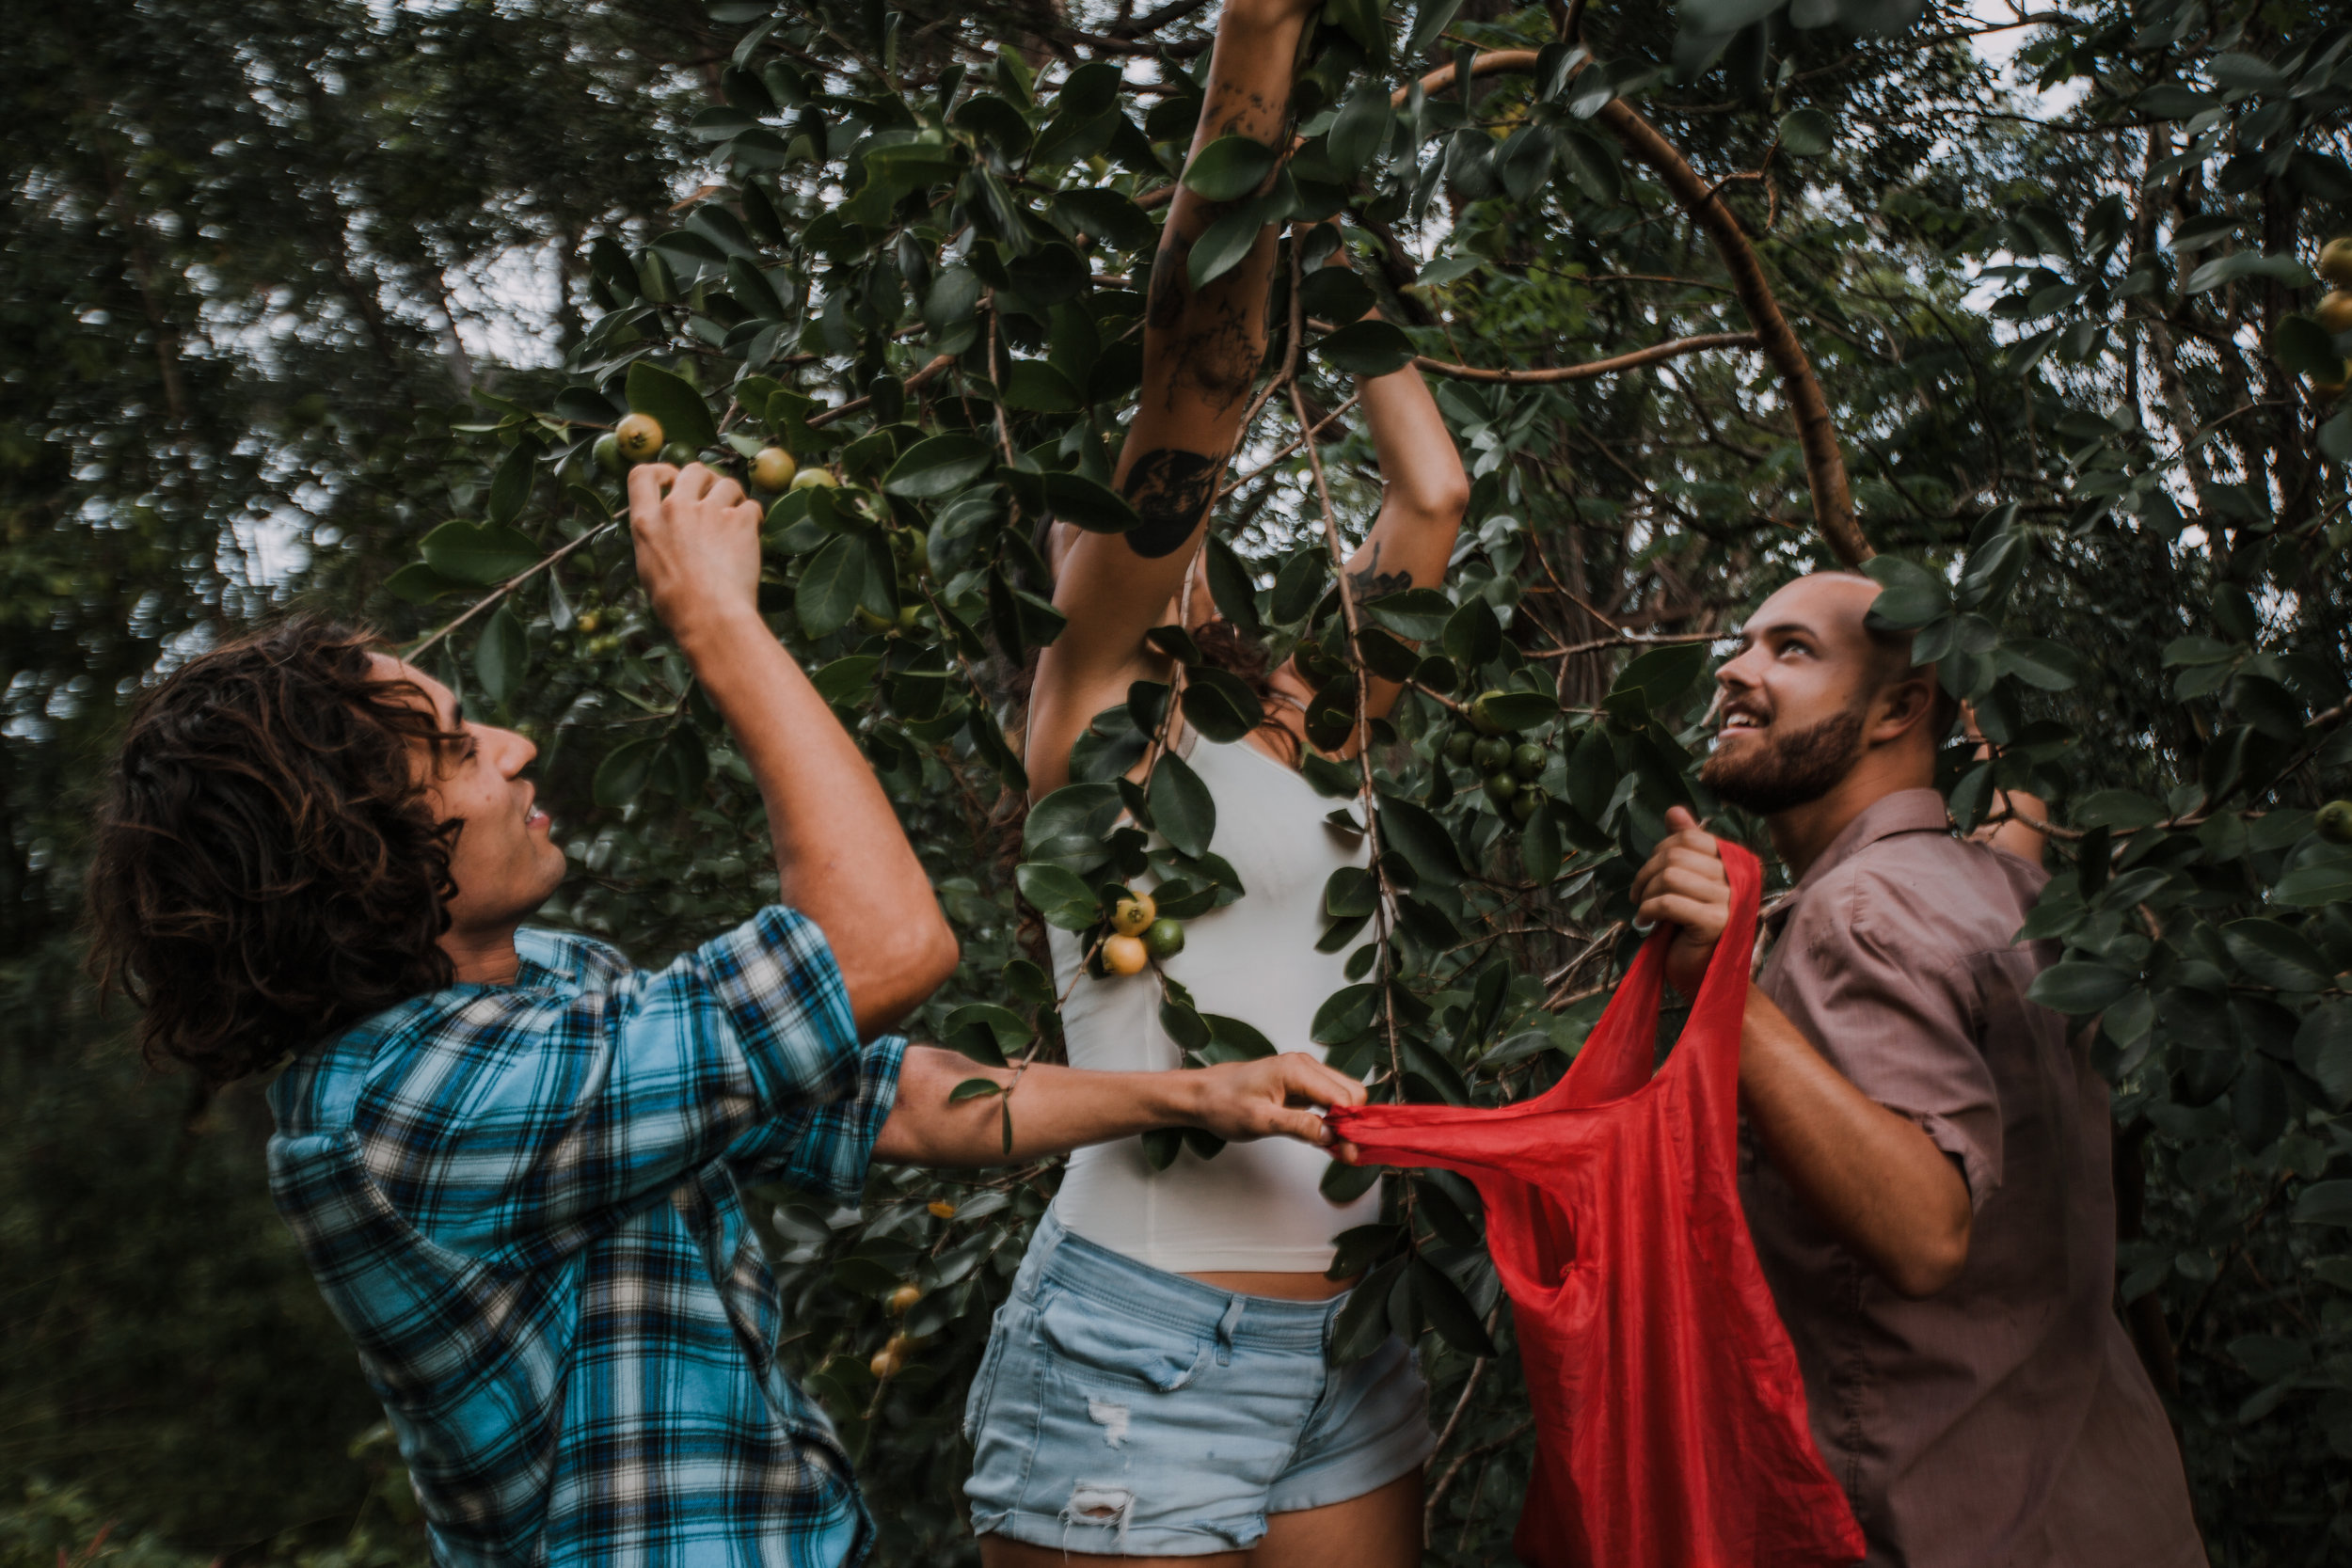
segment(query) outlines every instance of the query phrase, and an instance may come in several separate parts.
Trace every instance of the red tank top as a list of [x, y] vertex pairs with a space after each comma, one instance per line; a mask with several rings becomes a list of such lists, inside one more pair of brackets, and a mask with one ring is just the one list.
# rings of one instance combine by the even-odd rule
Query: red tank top
[[1652, 1073], [1667, 931], [1649, 940], [1581, 1053], [1554, 1089], [1533, 1101], [1493, 1109], [1391, 1105], [1331, 1110], [1330, 1126], [1380, 1164], [1446, 1167], [1472, 1180], [1486, 1203], [1489, 1248], [1509, 1295], [1537, 1432], [1536, 1462], [1513, 1547], [1533, 1568], [1756, 1568], [1851, 1562], [1865, 1555], [1864, 1537], [1811, 1441], [1803, 1379], [1756, 1259], [1736, 1187], [1737, 1089], [1741, 1024], [1761, 879], [1756, 857], [1725, 843], [1732, 913], [1691, 1015], [1664, 1066]]

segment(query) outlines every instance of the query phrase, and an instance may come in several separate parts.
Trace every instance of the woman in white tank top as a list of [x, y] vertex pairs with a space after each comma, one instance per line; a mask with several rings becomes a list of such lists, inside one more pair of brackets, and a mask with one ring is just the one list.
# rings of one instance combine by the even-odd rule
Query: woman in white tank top
[[[1410, 1568], [1421, 1555], [1420, 1466], [1429, 1442], [1419, 1373], [1401, 1343], [1348, 1370], [1325, 1366], [1327, 1323], [1350, 1282], [1327, 1279], [1337, 1234], [1378, 1218], [1378, 1189], [1341, 1205], [1320, 1192], [1328, 1155], [1289, 1139], [1232, 1145], [1205, 1161], [1187, 1148], [1159, 1171], [1132, 1139], [1076, 1154], [993, 1338], [966, 1418], [977, 1458], [969, 1489], [986, 1568], [1039, 1568], [1084, 1554], [1304, 1567]], [[1116, 482], [1143, 520], [1122, 536], [1057, 527], [1050, 549], [1066, 628], [1039, 659], [1025, 752], [1034, 800], [1069, 783], [1071, 750], [1094, 716], [1125, 701], [1132, 682], [1169, 680], [1171, 666], [1144, 635], [1176, 620], [1225, 459], [1234, 447], [1263, 356], [1278, 234], [1269, 225], [1245, 261], [1198, 292], [1186, 282], [1190, 245], [1227, 210], [1180, 185], [1152, 272], [1141, 401], [1117, 463]], [[1316, 1007], [1345, 982], [1345, 955], [1318, 953], [1324, 886], [1335, 868], [1368, 863], [1364, 839], [1328, 825], [1332, 805], [1299, 774], [1311, 683], [1289, 663], [1260, 677], [1268, 722], [1237, 743], [1214, 744], [1177, 724], [1177, 744], [1216, 803], [1214, 850], [1234, 867], [1246, 890], [1239, 901], [1184, 922], [1184, 950], [1159, 966], [1206, 1011], [1248, 1022], [1280, 1050], [1322, 1053], [1308, 1034]], [[1469, 491], [1458, 455], [1419, 372], [1409, 368], [1359, 385], [1386, 487], [1379, 515], [1347, 570], [1359, 595], [1441, 582]], [[1228, 0], [1193, 151], [1226, 135], [1280, 146], [1303, 25], [1320, 0]], [[1082, 977], [1079, 942], [1058, 929], [1050, 938], [1072, 1066], [1130, 1071], [1180, 1067], [1181, 1052], [1161, 1025], [1157, 975]], [[1374, 680], [1368, 698], [1375, 717], [1394, 703], [1398, 688]], [[1198, 576], [1188, 619], [1208, 620], [1212, 597]]]

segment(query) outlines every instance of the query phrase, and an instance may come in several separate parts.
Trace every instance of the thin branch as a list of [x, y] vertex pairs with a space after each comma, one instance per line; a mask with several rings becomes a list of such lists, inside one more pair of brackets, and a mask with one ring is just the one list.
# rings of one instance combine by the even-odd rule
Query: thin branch
[[1762, 346], [1758, 334], [1751, 332], [1699, 335], [1670, 341], [1603, 359], [1566, 366], [1511, 371], [1451, 363], [1417, 356], [1412, 363], [1423, 372], [1467, 381], [1503, 384], [1556, 384], [1597, 378], [1688, 354], [1721, 348], [1753, 349]]
[[490, 594], [405, 652], [404, 661], [411, 664], [483, 611], [501, 602], [531, 578], [559, 563], [580, 548], [601, 538], [620, 526], [618, 519], [606, 522], [571, 541], [536, 563], [500, 584]]

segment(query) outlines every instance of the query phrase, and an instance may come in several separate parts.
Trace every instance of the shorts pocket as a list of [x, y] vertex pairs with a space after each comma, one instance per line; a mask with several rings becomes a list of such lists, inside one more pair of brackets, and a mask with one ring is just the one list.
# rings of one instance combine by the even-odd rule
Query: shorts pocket
[[992, 1330], [982, 1361], [969, 1391], [961, 1427], [962, 1434], [968, 1443], [974, 1440], [985, 1413], [999, 1370], [1011, 1338], [1006, 1321], [1007, 1308], [1000, 1307], [993, 1318]]
[[1171, 1393], [1190, 1384], [1214, 1356], [1215, 1339], [1200, 1333], [1118, 1315], [1115, 1309], [1063, 1293], [1056, 1296], [1040, 1311], [1038, 1326], [1046, 1343], [1061, 1360], [1111, 1377], [1135, 1382], [1160, 1393]]

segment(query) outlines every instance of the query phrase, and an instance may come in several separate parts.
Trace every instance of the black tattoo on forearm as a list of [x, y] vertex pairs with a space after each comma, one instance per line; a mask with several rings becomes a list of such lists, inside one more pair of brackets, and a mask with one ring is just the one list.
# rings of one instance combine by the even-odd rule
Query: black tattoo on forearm
[[1364, 568], [1349, 573], [1348, 579], [1354, 594], [1359, 601], [1407, 589], [1412, 586], [1413, 578], [1409, 569], [1382, 573], [1377, 570], [1381, 546], [1375, 541], [1371, 547], [1371, 557]]
[[1162, 448], [1143, 454], [1128, 472], [1121, 491], [1136, 508], [1141, 522], [1123, 535], [1130, 548], [1142, 559], [1161, 559], [1176, 551], [1190, 536], [1212, 502], [1219, 464], [1214, 459], [1193, 451]]

